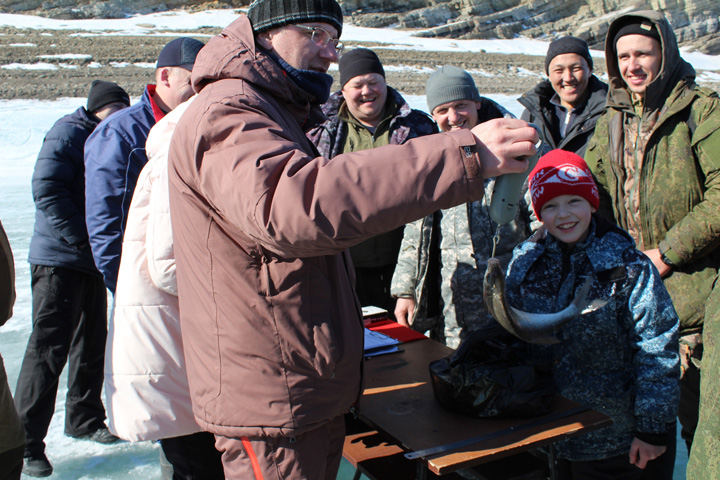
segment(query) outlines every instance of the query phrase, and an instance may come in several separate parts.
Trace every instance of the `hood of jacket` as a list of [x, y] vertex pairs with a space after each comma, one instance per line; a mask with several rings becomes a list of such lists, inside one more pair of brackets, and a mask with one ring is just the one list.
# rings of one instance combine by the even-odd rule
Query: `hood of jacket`
[[623, 105], [632, 105], [630, 94], [620, 73], [614, 41], [615, 36], [619, 29], [627, 23], [627, 17], [634, 17], [652, 22], [655, 26], [661, 38], [662, 62], [658, 76], [648, 85], [645, 96], [645, 104], [648, 109], [655, 109], [660, 107], [677, 83], [684, 78], [690, 83], [694, 82], [695, 76], [695, 70], [690, 64], [681, 58], [676, 38], [671, 26], [660, 12], [652, 11], [638, 11], [615, 19], [609, 27], [606, 39], [605, 53], [610, 87], [608, 95], [608, 103]]
[[325, 119], [314, 97], [300, 88], [286, 73], [270, 54], [259, 47], [256, 43], [250, 23], [246, 15], [242, 15], [212, 39], [199, 52], [192, 71], [191, 80], [194, 91], [198, 93], [209, 84], [222, 79], [241, 79], [266, 92], [270, 96], [285, 104], [300, 125], [315, 125]]

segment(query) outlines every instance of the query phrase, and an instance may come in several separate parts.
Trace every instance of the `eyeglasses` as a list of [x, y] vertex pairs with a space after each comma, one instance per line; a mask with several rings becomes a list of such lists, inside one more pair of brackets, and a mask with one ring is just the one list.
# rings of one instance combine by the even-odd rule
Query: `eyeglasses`
[[305, 31], [311, 32], [311, 41], [317, 45], [324, 48], [331, 42], [339, 56], [344, 47], [343, 43], [337, 38], [333, 38], [331, 34], [323, 28], [317, 27], [312, 27], [294, 24], [290, 25]]

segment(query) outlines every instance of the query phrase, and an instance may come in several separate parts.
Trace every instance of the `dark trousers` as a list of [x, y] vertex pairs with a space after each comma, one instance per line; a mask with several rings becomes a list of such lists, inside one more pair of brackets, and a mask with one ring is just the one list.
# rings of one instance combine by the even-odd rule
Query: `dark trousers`
[[[699, 412], [700, 390], [700, 370], [691, 362], [689, 366], [680, 382], [680, 399], [678, 411], [678, 419], [681, 425], [681, 438], [685, 441], [689, 454], [698, 422]], [[698, 358], [702, 359], [702, 345], [700, 345], [699, 352], [695, 352]]]
[[595, 461], [578, 461], [572, 462], [563, 459], [559, 460], [558, 465], [557, 475], [560, 480], [642, 480], [642, 470], [629, 463], [629, 456], [625, 454], [619, 456]]
[[107, 293], [101, 277], [66, 268], [31, 265], [32, 317], [33, 327], [22, 364], [15, 393], [15, 404], [26, 431], [27, 439], [25, 455], [34, 455], [44, 452], [45, 446], [44, 442], [54, 410], [60, 375], [65, 365], [69, 360], [68, 379], [68, 390], [66, 401], [65, 434], [72, 436], [82, 436], [104, 427], [105, 411], [101, 398], [103, 379], [104, 355], [107, 332]]
[[21, 446], [14, 449], [0, 453], [0, 480], [20, 480], [23, 463], [23, 455], [24, 447]]
[[662, 455], [648, 463], [645, 469], [640, 469], [629, 463], [629, 453], [614, 457], [593, 461], [573, 462], [563, 459], [558, 460], [557, 479], [562, 480], [672, 480], [673, 476], [676, 453], [676, 441], [677, 429], [674, 422], [668, 432], [668, 442], [667, 449]]
[[206, 432], [200, 432], [194, 434], [163, 439], [160, 441], [163, 452], [167, 460], [173, 467], [172, 480], [221, 480], [225, 478], [222, 463], [222, 455], [215, 448], [215, 438], [213, 434]]

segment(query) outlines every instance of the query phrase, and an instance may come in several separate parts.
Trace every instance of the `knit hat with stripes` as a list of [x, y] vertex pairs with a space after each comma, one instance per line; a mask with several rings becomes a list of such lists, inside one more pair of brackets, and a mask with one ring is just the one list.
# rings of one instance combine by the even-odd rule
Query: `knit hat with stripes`
[[259, 33], [274, 28], [286, 25], [307, 22], [317, 22], [331, 24], [338, 32], [338, 37], [342, 33], [343, 15], [340, 5], [334, 0], [254, 0], [250, 6], [247, 13], [255, 33]]

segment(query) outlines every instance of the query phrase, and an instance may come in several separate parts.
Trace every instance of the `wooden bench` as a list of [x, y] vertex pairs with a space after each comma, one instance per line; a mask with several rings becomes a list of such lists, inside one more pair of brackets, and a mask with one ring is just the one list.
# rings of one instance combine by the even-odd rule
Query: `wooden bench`
[[[372, 480], [415, 480], [418, 476], [418, 468], [426, 469], [424, 463], [404, 458], [405, 450], [385, 434], [372, 429], [359, 420], [348, 417], [346, 421], [347, 434], [345, 439], [343, 453], [344, 458], [356, 468], [355, 480], [359, 480], [362, 474]], [[547, 464], [532, 454], [525, 452], [519, 454], [493, 461], [454, 473], [450, 473], [439, 477], [429, 471], [426, 477], [450, 480], [546, 480], [548, 468]]]

